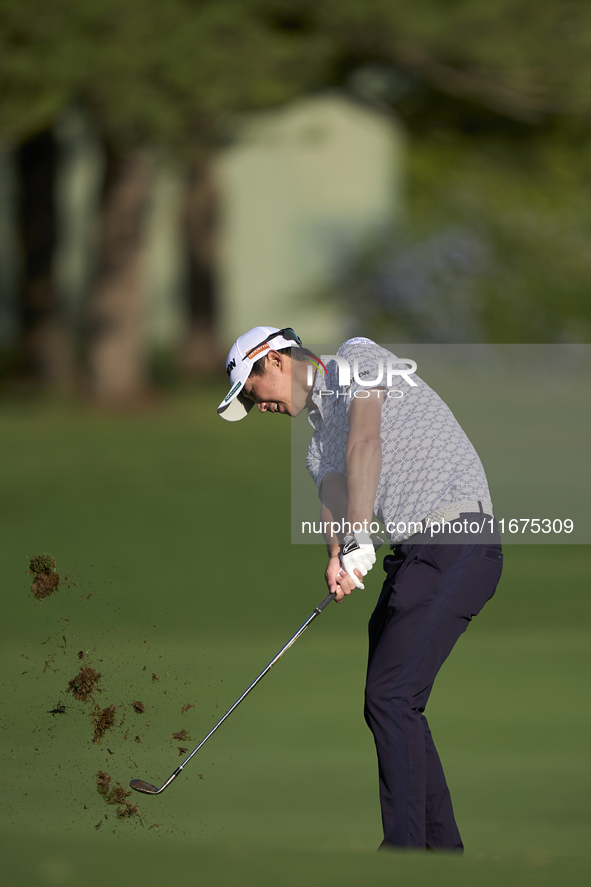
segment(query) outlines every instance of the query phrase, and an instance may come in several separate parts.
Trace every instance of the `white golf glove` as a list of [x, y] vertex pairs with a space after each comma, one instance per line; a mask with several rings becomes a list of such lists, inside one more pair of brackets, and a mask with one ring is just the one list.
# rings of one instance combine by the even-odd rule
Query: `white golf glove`
[[358, 569], [364, 577], [369, 572], [376, 560], [376, 556], [374, 546], [368, 533], [359, 533], [345, 535], [340, 556], [342, 567], [354, 582], [357, 588], [364, 589], [364, 586], [353, 570]]

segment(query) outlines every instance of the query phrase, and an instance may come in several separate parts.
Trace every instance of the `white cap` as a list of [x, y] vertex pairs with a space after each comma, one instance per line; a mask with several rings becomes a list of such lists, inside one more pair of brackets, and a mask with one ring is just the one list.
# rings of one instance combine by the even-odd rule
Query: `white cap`
[[228, 353], [226, 364], [226, 370], [230, 379], [230, 390], [217, 409], [218, 414], [223, 418], [229, 421], [237, 421], [245, 417], [254, 405], [253, 401], [241, 394], [242, 389], [251, 371], [253, 364], [271, 350], [278, 350], [288, 347], [299, 347], [299, 340], [284, 337], [283, 333], [294, 332], [290, 330], [280, 330], [274, 327], [259, 326], [250, 330], [238, 338]]

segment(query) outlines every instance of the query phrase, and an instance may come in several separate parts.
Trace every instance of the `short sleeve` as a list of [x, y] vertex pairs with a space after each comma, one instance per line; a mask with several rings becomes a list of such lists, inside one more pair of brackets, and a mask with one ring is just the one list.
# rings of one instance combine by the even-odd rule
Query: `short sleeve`
[[358, 392], [372, 388], [386, 388], [386, 377], [387, 369], [383, 357], [384, 353], [382, 348], [369, 340], [354, 339], [345, 342], [338, 352], [339, 357], [344, 357], [350, 368], [350, 404]]

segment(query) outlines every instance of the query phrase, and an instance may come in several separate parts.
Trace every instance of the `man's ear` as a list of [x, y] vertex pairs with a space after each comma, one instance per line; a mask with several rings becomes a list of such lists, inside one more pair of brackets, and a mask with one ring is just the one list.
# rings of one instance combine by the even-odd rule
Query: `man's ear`
[[271, 350], [266, 355], [267, 359], [267, 363], [274, 367], [279, 368], [283, 371], [285, 364], [285, 359], [286, 355], [282, 354], [276, 350]]

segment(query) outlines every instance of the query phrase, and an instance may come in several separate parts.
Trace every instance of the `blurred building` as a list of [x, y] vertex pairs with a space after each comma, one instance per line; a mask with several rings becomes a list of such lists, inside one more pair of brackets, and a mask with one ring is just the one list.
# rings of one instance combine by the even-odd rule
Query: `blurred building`
[[260, 323], [294, 326], [304, 339], [313, 342], [337, 340], [348, 332], [348, 318], [333, 304], [323, 303], [322, 293], [352, 251], [357, 253], [373, 236], [391, 226], [401, 211], [404, 137], [392, 118], [334, 94], [297, 102], [282, 109], [249, 118], [241, 127], [239, 140], [220, 154], [217, 166], [222, 204], [220, 243], [220, 282], [218, 302], [220, 333], [228, 343], [247, 328]]

